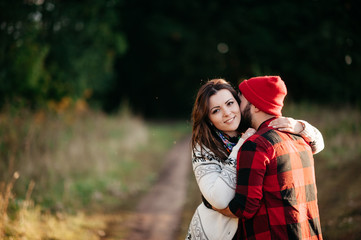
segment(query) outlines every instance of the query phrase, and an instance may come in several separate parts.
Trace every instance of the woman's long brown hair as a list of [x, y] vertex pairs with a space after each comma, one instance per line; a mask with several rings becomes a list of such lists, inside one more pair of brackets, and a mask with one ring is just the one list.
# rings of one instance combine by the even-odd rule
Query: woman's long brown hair
[[199, 90], [193, 107], [192, 116], [193, 127], [192, 128], [192, 135], [191, 144], [193, 150], [198, 144], [201, 148], [201, 153], [204, 158], [204, 147], [208, 148], [212, 152], [222, 161], [228, 159], [228, 154], [221, 140], [217, 135], [215, 131], [215, 127], [211, 123], [208, 116], [209, 112], [209, 99], [220, 90], [225, 89], [229, 90], [238, 103], [240, 105], [240, 101], [236, 91], [234, 89], [226, 80], [222, 79], [212, 79], [203, 85]]

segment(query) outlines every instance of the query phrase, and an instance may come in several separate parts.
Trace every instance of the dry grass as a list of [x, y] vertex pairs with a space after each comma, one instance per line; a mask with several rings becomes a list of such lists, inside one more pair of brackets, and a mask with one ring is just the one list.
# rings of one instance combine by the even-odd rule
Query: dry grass
[[51, 239], [60, 239], [65, 240], [82, 239], [97, 240], [104, 235], [104, 230], [106, 227], [105, 221], [103, 219], [93, 216], [87, 216], [83, 213], [79, 212], [75, 215], [63, 214], [59, 212], [55, 215], [48, 212], [43, 213], [41, 207], [37, 206], [31, 206], [22, 208], [16, 212], [16, 217], [12, 220], [8, 220], [4, 221], [3, 239], [30, 239], [34, 240]]

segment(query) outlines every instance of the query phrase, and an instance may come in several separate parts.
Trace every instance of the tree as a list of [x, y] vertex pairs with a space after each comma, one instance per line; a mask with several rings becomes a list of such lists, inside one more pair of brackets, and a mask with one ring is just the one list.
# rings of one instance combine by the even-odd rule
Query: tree
[[89, 0], [81, 2], [75, 1], [15, 1], [15, 5], [11, 2], [2, 2], [1, 14], [3, 18], [1, 22], [2, 37], [0, 43], [3, 54], [0, 60], [1, 67], [0, 72], [0, 104], [6, 101], [13, 102], [18, 99], [33, 107], [43, 106], [50, 99], [58, 100], [65, 96], [76, 98], [81, 98], [86, 90], [92, 90], [96, 100], [100, 100], [111, 87], [114, 79], [114, 60], [116, 56], [123, 53], [126, 48], [125, 38], [121, 32], [114, 29], [118, 24], [118, 14], [115, 9], [119, 1], [105, 1]]

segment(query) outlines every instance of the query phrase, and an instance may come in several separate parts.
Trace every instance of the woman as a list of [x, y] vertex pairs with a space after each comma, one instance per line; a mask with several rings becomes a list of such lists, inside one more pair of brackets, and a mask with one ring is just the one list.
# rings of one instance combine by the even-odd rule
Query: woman
[[[198, 207], [192, 218], [189, 228], [188, 234], [186, 239], [232, 239], [237, 229], [238, 219], [234, 218], [229, 218], [213, 210], [212, 207], [219, 209], [224, 209], [233, 198], [235, 193], [236, 179], [236, 160], [238, 151], [243, 143], [247, 138], [255, 133], [255, 129], [248, 129], [243, 135], [241, 127], [240, 101], [237, 95], [237, 93], [229, 83], [222, 79], [215, 79], [208, 82], [201, 87], [197, 95], [192, 114], [193, 125], [192, 134], [192, 145], [193, 153], [192, 158], [193, 170], [202, 195], [203, 202]], [[302, 136], [311, 146], [314, 154], [322, 150], [324, 146], [322, 135], [316, 128], [304, 121], [298, 121], [291, 118], [280, 117], [272, 121], [269, 125], [275, 128]]]

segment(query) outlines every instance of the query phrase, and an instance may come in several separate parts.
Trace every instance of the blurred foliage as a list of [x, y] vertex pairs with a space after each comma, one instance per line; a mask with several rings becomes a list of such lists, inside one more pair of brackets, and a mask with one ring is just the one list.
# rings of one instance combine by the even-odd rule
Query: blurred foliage
[[164, 117], [189, 116], [196, 92], [202, 82], [215, 77], [224, 77], [236, 86], [242, 79], [258, 75], [280, 74], [289, 88], [289, 99], [315, 101], [321, 103], [348, 103], [361, 106], [361, 96], [358, 91], [361, 87], [361, 30], [358, 26], [361, 18], [356, 2], [352, 0], [309, 0], [300, 2], [280, 1], [222, 0], [197, 1], [191, 0], [174, 1], [158, 0], [151, 1], [139, 0], [126, 1], [118, 0], [95, 0], [73, 1], [45, 0], [17, 0], [0, 2], [0, 103], [8, 102], [27, 106], [40, 107], [49, 100], [58, 101], [66, 96], [76, 99], [83, 97], [85, 91], [90, 92], [90, 101], [108, 111], [117, 110], [122, 102], [126, 102], [137, 112], [149, 117]]
[[196, 93], [202, 81], [217, 77], [224, 77], [236, 86], [242, 79], [258, 75], [280, 74], [289, 88], [289, 98], [296, 100], [304, 99], [321, 102], [348, 102], [360, 105], [361, 99], [357, 89], [361, 87], [360, 63], [361, 59], [360, 32], [360, 15], [354, 1], [313, 1], [291, 2], [286, 0], [268, 1], [221, 1], [217, 0], [203, 1], [167, 1], [163, 0], [151, 1], [133, 0], [124, 4], [127, 11], [122, 14], [122, 20], [129, 44], [127, 54], [119, 60], [118, 67], [120, 74], [116, 91], [122, 97], [126, 96], [137, 110], [153, 115], [189, 114]]
[[56, 1], [33, 0], [23, 1], [16, 0], [14, 1], [2, 1], [0, 8], [0, 27], [1, 31], [0, 46], [0, 101], [2, 105], [6, 102], [28, 106], [34, 108], [43, 107], [49, 100], [58, 101], [64, 97], [81, 98], [90, 90], [92, 95], [104, 97], [114, 83], [114, 72], [113, 63], [116, 56], [123, 53], [126, 49], [124, 35], [115, 29], [118, 24], [118, 14], [115, 6], [119, 1], [103, 1], [89, 0], [80, 2], [76, 1]]

